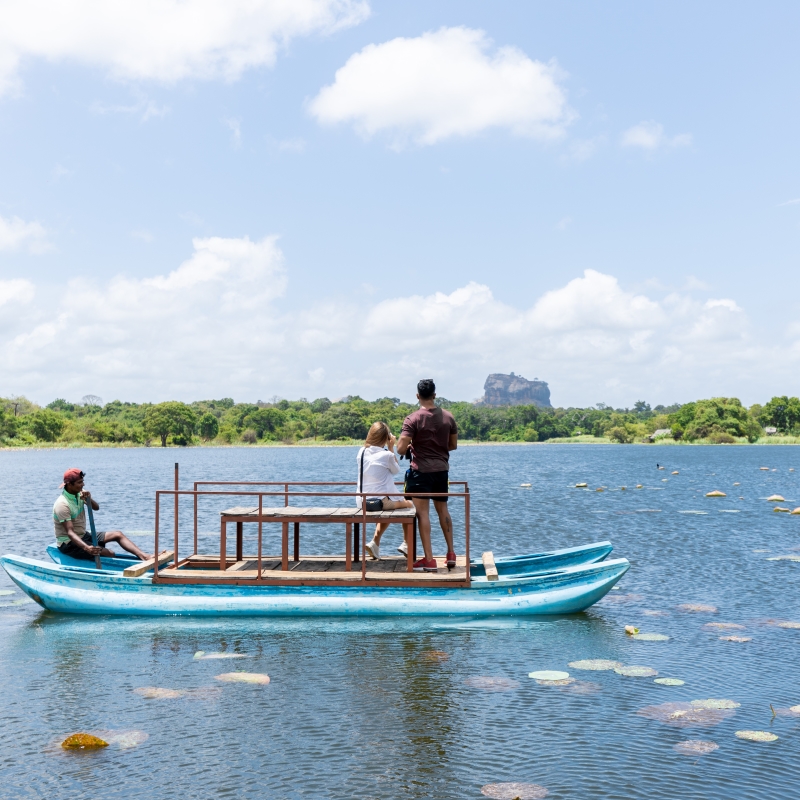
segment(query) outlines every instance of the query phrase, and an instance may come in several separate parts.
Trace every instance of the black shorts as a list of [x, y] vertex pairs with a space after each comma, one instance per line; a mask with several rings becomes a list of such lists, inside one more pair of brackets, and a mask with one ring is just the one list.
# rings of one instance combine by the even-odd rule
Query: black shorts
[[[94, 556], [75, 544], [71, 540], [58, 545], [58, 549], [64, 554], [77, 559], [89, 560], [93, 560]], [[98, 546], [104, 547], [105, 543], [105, 532], [97, 532], [97, 538]], [[92, 537], [90, 532], [85, 532], [81, 538], [87, 544], [92, 546]]]
[[[414, 469], [407, 469], [404, 490], [407, 493], [420, 493], [424, 492], [439, 493], [449, 493], [449, 471], [443, 471], [422, 473]], [[448, 497], [421, 497], [418, 499], [432, 499], [438, 502], [448, 502]]]

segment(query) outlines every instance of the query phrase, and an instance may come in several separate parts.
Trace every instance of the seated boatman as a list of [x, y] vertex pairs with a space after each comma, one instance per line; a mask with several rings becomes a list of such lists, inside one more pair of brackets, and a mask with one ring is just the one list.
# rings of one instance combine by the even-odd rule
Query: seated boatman
[[113, 557], [116, 553], [106, 548], [107, 543], [116, 542], [125, 550], [135, 555], [141, 560], [148, 560], [151, 556], [143, 552], [120, 531], [97, 532], [98, 547], [93, 546], [91, 533], [86, 531], [86, 520], [85, 503], [90, 503], [93, 510], [97, 511], [100, 507], [88, 491], [84, 491], [84, 472], [76, 468], [70, 468], [63, 474], [63, 490], [54, 503], [53, 514], [55, 534], [59, 550], [66, 555], [77, 559], [92, 560], [96, 556]]

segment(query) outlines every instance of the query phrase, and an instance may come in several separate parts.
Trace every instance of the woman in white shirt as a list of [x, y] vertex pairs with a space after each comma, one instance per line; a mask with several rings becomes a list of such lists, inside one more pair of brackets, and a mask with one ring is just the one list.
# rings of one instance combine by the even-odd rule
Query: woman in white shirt
[[[382, 499], [383, 510], [413, 507], [413, 503], [399, 495], [393, 479], [401, 469], [394, 451], [396, 439], [385, 422], [376, 422], [370, 427], [364, 446], [358, 451], [357, 458], [359, 480], [357, 484], [357, 491], [367, 493], [367, 499]], [[367, 553], [374, 559], [379, 559], [380, 538], [391, 523], [381, 522], [376, 525], [374, 537], [366, 546]], [[407, 546], [404, 540], [398, 549], [403, 554], [407, 554]], [[361, 509], [361, 497], [356, 502]]]

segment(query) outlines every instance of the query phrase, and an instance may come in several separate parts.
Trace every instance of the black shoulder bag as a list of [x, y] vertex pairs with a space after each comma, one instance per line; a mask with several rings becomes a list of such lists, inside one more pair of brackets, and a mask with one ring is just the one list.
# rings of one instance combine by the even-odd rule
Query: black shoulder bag
[[[383, 511], [383, 500], [379, 498], [372, 498], [370, 499], [362, 498], [366, 505], [366, 511], [371, 512]], [[360, 470], [358, 492], [363, 491], [363, 464], [366, 447], [363, 447], [360, 462]]]

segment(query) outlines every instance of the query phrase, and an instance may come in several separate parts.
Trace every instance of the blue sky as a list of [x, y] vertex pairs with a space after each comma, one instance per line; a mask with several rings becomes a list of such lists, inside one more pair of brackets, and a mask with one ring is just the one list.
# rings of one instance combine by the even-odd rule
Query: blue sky
[[664, 403], [731, 394], [750, 404], [799, 390], [798, 251], [800, 192], [797, 169], [800, 6], [790, 3], [504, 3], [314, 0], [241, 2], [5, 2], [0, 20], [0, 395], [25, 394], [40, 402], [88, 394], [139, 401], [233, 396], [238, 400], [352, 395], [412, 397], [417, 378], [433, 376], [447, 398], [476, 399], [489, 372], [507, 371], [548, 380], [555, 405]]

